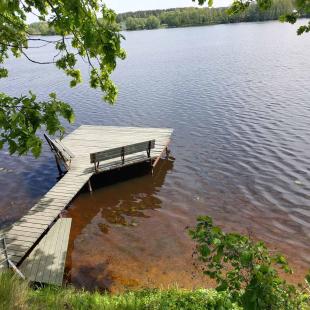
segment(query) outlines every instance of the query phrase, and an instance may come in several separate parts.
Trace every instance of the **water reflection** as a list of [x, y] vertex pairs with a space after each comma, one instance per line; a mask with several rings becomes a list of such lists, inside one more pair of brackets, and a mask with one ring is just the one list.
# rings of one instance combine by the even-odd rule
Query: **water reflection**
[[[147, 211], [160, 209], [162, 203], [158, 195], [167, 175], [173, 168], [175, 158], [171, 157], [169, 159], [160, 161], [153, 175], [150, 172], [149, 164], [143, 164], [131, 166], [121, 170], [116, 170], [95, 176], [92, 180], [94, 191], [93, 193], [81, 193], [73, 202], [71, 206], [66, 212], [66, 216], [73, 218], [67, 262], [67, 270], [74, 271], [68, 275], [68, 280], [79, 286], [87, 287], [89, 289], [109, 289], [113, 283], [111, 276], [106, 273], [108, 262], [103, 262], [101, 255], [97, 256], [99, 252], [96, 248], [96, 244], [93, 239], [101, 238], [100, 244], [105, 244], [103, 236], [110, 234], [112, 228], [119, 228], [123, 227], [135, 229], [139, 224], [140, 221], [149, 219], [152, 215]], [[89, 258], [89, 252], [81, 251], [80, 246], [85, 243], [92, 244], [93, 257], [91, 265], [85, 263]], [[109, 238], [109, 243], [117, 243], [112, 234]], [[123, 241], [121, 246], [127, 243]]]
[[58, 175], [54, 160], [51, 153], [48, 149], [47, 145], [44, 144], [43, 149], [43, 154], [41, 158], [37, 160], [30, 156], [23, 157], [15, 156], [10, 156], [6, 150], [0, 151], [0, 229], [10, 225], [20, 218], [57, 182]]
[[[68, 211], [68, 215], [74, 215], [74, 220], [79, 221], [78, 230], [74, 232], [81, 232], [91, 221], [95, 216], [100, 214], [100, 217], [105, 220], [107, 224], [128, 226], [133, 224], [132, 217], [141, 217], [145, 218], [149, 217], [143, 212], [148, 209], [153, 210], [161, 207], [161, 201], [156, 195], [160, 188], [164, 183], [165, 178], [168, 171], [173, 169], [173, 164], [174, 160], [172, 157], [167, 160], [162, 160], [159, 165], [160, 169], [156, 170], [154, 175], [151, 174], [149, 164], [143, 164], [131, 166], [123, 169], [100, 174], [93, 177], [92, 181], [94, 193], [84, 193], [78, 196]], [[108, 232], [104, 228], [104, 233]]]

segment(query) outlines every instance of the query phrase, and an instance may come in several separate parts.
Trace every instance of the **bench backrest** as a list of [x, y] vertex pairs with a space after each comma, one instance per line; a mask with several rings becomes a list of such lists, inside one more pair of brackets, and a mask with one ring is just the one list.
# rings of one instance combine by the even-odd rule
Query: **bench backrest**
[[155, 148], [155, 140], [150, 140], [148, 141], [142, 142], [115, 148], [104, 151], [99, 152], [90, 154], [90, 163], [94, 163], [119, 157], [123, 157], [126, 155], [128, 155], [136, 153], [145, 151], [148, 152], [148, 156], [151, 149]]
[[66, 162], [71, 161], [72, 158], [74, 158], [74, 156], [70, 150], [64, 146], [60, 140], [56, 139], [54, 140], [45, 134], [44, 135], [44, 136], [51, 148], [56, 154]]

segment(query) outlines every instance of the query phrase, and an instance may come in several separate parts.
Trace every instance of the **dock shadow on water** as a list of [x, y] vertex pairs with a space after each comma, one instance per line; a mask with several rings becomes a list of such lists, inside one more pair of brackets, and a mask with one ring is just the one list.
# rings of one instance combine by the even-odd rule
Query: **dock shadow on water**
[[[169, 224], [165, 218], [161, 200], [158, 194], [164, 183], [167, 174], [173, 167], [173, 159], [161, 160], [153, 176], [148, 165], [137, 165], [123, 169], [98, 175], [92, 179], [94, 193], [83, 192], [74, 200], [66, 215], [73, 218], [67, 261], [67, 281], [78, 287], [82, 287], [92, 290], [105, 290], [116, 292], [128, 289], [136, 289], [146, 287], [170, 286], [176, 284], [187, 287], [198, 285], [199, 281], [193, 278], [194, 267], [191, 262], [191, 245], [186, 242], [169, 242], [169, 237], [165, 238], [166, 233], [175, 234], [175, 227]], [[182, 227], [181, 234], [187, 234]], [[180, 240], [187, 239], [181, 236]], [[184, 259], [184, 250], [186, 254]]]

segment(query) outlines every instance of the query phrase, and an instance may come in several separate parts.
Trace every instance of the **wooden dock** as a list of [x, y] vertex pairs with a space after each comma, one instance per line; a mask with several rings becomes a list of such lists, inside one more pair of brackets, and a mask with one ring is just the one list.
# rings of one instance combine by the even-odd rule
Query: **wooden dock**
[[[68, 172], [56, 184], [50, 191], [39, 200], [37, 204], [30, 209], [27, 214], [14, 224], [6, 233], [7, 250], [9, 258], [16, 264], [20, 264], [31, 252], [45, 234], [53, 225], [62, 212], [68, 205], [80, 190], [90, 179], [96, 173], [120, 168], [130, 165], [145, 161], [150, 161], [154, 167], [167, 148], [172, 134], [172, 129], [164, 128], [117, 127], [113, 126], [95, 126], [83, 125], [64, 138], [61, 142], [56, 140], [53, 145], [57, 148], [56, 153], [56, 158], [58, 162], [67, 168]], [[124, 153], [127, 147], [134, 144], [139, 145], [148, 141], [150, 146], [152, 140], [155, 140], [155, 146], [146, 151], [141, 151], [127, 154], [121, 157], [119, 156], [100, 161], [97, 168], [93, 164], [90, 159], [90, 154], [106, 151], [119, 149]]]
[[61, 218], [56, 222], [45, 236], [41, 240], [30, 254], [23, 262], [20, 267], [21, 272], [27, 280], [34, 282], [47, 283], [61, 286], [63, 281], [63, 277], [70, 231], [72, 218]]

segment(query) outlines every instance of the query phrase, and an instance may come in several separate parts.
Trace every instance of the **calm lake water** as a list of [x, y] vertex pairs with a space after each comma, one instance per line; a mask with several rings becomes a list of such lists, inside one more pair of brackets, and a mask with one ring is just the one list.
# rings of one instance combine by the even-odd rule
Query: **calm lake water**
[[[212, 216], [217, 224], [226, 230], [250, 233], [255, 238], [263, 239], [273, 248], [283, 251], [294, 265], [298, 280], [310, 264], [310, 132], [310, 35], [296, 36], [295, 27], [274, 22], [268, 22], [150, 31], [126, 32], [124, 46], [128, 54], [126, 61], [121, 61], [113, 77], [121, 90], [116, 106], [109, 106], [101, 101], [101, 94], [84, 84], [74, 89], [69, 88], [67, 78], [52, 66], [34, 66], [23, 59], [7, 63], [11, 78], [0, 81], [0, 90], [15, 95], [25, 94], [29, 88], [43, 98], [54, 90], [60, 98], [72, 104], [76, 113], [76, 124], [67, 127], [68, 132], [83, 124], [165, 127], [174, 127], [171, 158], [160, 163], [154, 175], [127, 171], [133, 179], [123, 181], [116, 175], [107, 176], [110, 182], [97, 189], [92, 195], [86, 192], [80, 193], [66, 212], [73, 220], [67, 264], [68, 280], [75, 285], [117, 291], [128, 288], [169, 286], [178, 283], [180, 287], [194, 287], [206, 284], [193, 267], [192, 246], [185, 227], [194, 225], [196, 216], [204, 214]], [[5, 150], [0, 153], [0, 167], [8, 169], [0, 172], [0, 226], [9, 225], [23, 215], [56, 182], [57, 170], [51, 154], [45, 145], [42, 157], [36, 161], [31, 157], [10, 157]], [[31, 54], [34, 58], [43, 60], [52, 55], [51, 47], [45, 47], [44, 51], [33, 49]]]

